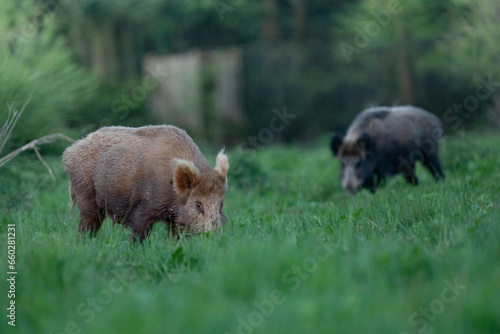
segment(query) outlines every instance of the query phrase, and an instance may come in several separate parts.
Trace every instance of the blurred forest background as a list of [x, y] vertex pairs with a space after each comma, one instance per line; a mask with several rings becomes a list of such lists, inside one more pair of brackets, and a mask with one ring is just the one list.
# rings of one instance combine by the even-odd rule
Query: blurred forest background
[[411, 1], [353, 0], [83, 0], [5, 0], [0, 2], [0, 123], [7, 119], [8, 103], [15, 102], [19, 109], [31, 95], [31, 100], [9, 141], [10, 149], [49, 133], [62, 132], [77, 138], [106, 124], [136, 126], [154, 123], [172, 123], [187, 128], [195, 137], [205, 139], [214, 144], [236, 145], [270, 127], [272, 118], [284, 111], [295, 116], [284, 128], [273, 129], [272, 141], [311, 141], [319, 134], [344, 129], [360, 109], [374, 105], [413, 104], [429, 110], [441, 117], [448, 132], [479, 127], [499, 127], [500, 121], [500, 2], [496, 0], [415, 0]]

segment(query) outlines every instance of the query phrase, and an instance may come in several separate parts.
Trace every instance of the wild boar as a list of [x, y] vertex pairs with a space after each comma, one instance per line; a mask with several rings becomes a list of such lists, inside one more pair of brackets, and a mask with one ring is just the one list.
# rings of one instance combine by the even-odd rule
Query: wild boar
[[397, 106], [395, 107], [374, 107], [363, 110], [353, 121], [347, 131], [345, 137], [335, 133], [331, 137], [331, 150], [341, 163], [340, 177], [342, 188], [352, 193], [364, 188], [374, 191], [386, 177], [401, 173], [410, 184], [417, 185], [418, 180], [415, 174], [415, 165], [418, 160], [431, 172], [435, 179], [444, 179], [445, 175], [442, 170], [439, 157], [439, 140], [443, 133], [441, 122], [435, 115], [418, 107], [410, 106]]
[[191, 232], [195, 233], [213, 231], [225, 224], [226, 218], [223, 209], [223, 201], [227, 187], [228, 158], [222, 151], [217, 155], [215, 169], [211, 168], [197, 146], [185, 131], [173, 126], [160, 125], [136, 128], [120, 127], [104, 127], [76, 142], [64, 151], [62, 160], [70, 182], [70, 195], [73, 203], [77, 205], [80, 214], [79, 229], [82, 233], [90, 231], [92, 236], [98, 232], [106, 216], [132, 230], [136, 240], [142, 242], [157, 221], [163, 221], [170, 225], [174, 233]]

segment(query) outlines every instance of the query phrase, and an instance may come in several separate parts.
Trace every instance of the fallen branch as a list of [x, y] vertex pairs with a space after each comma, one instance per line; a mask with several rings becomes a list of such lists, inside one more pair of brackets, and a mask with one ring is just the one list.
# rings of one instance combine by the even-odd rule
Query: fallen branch
[[6, 121], [2, 127], [0, 131], [0, 153], [1, 153], [6, 143], [18, 121], [25, 109], [31, 98], [31, 95], [27, 100], [23, 106], [20, 111], [14, 110], [14, 102], [10, 103], [9, 108], [9, 113]]
[[[38, 158], [48, 170], [51, 178], [55, 179], [51, 168], [44, 160], [39, 152], [38, 145], [49, 144], [59, 139], [63, 139], [74, 143], [75, 140], [63, 134], [56, 133], [36, 139], [1, 158], [0, 159], [0, 168], [21, 153], [30, 149], [34, 150]], [[14, 103], [9, 103], [9, 113], [6, 121], [0, 130], [0, 154], [3, 149], [13, 130], [31, 98], [30, 96], [19, 111], [14, 109]]]
[[42, 137], [32, 141], [29, 143], [19, 148], [5, 156], [0, 159], [0, 167], [1, 167], [21, 153], [29, 149], [33, 149], [42, 163], [46, 166], [52, 178], [54, 178], [52, 171], [50, 167], [42, 158], [38, 150], [37, 145], [41, 145], [51, 143], [59, 139], [63, 139], [72, 142], [76, 141], [75, 140], [63, 134], [57, 133]]

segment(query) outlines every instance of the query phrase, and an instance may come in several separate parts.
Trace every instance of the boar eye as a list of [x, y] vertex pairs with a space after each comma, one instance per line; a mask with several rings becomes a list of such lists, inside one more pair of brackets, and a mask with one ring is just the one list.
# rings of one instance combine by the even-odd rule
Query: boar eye
[[360, 168], [361, 166], [361, 161], [359, 161], [355, 164], [355, 168]]
[[196, 209], [198, 213], [203, 215], [205, 214], [203, 205], [200, 201], [196, 201], [195, 206], [196, 204]]

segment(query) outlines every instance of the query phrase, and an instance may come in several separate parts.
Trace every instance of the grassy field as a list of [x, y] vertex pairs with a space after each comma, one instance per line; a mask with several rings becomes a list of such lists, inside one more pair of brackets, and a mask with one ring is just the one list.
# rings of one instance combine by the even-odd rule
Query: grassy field
[[[260, 150], [254, 160], [240, 151], [229, 151], [231, 171], [225, 205], [228, 222], [223, 234], [205, 235], [179, 240], [170, 238], [163, 224], [156, 225], [150, 238], [142, 245], [131, 244], [130, 234], [121, 226], [107, 221], [96, 238], [81, 240], [76, 233], [78, 212], [69, 208], [68, 182], [57, 157], [48, 160], [55, 173], [55, 182], [33, 155], [20, 156], [0, 170], [0, 268], [4, 272], [0, 287], [2, 314], [0, 333], [341, 333], [500, 333], [500, 135], [467, 136], [444, 139], [442, 157], [447, 180], [436, 184], [422, 166], [417, 167], [420, 186], [411, 188], [401, 177], [394, 178], [375, 194], [364, 191], [353, 197], [342, 193], [338, 179], [338, 163], [329, 154], [327, 139], [312, 146], [271, 147]], [[8, 304], [7, 224], [16, 224], [16, 327], [8, 326], [6, 317]], [[211, 152], [206, 154], [213, 161], [215, 154]]]

